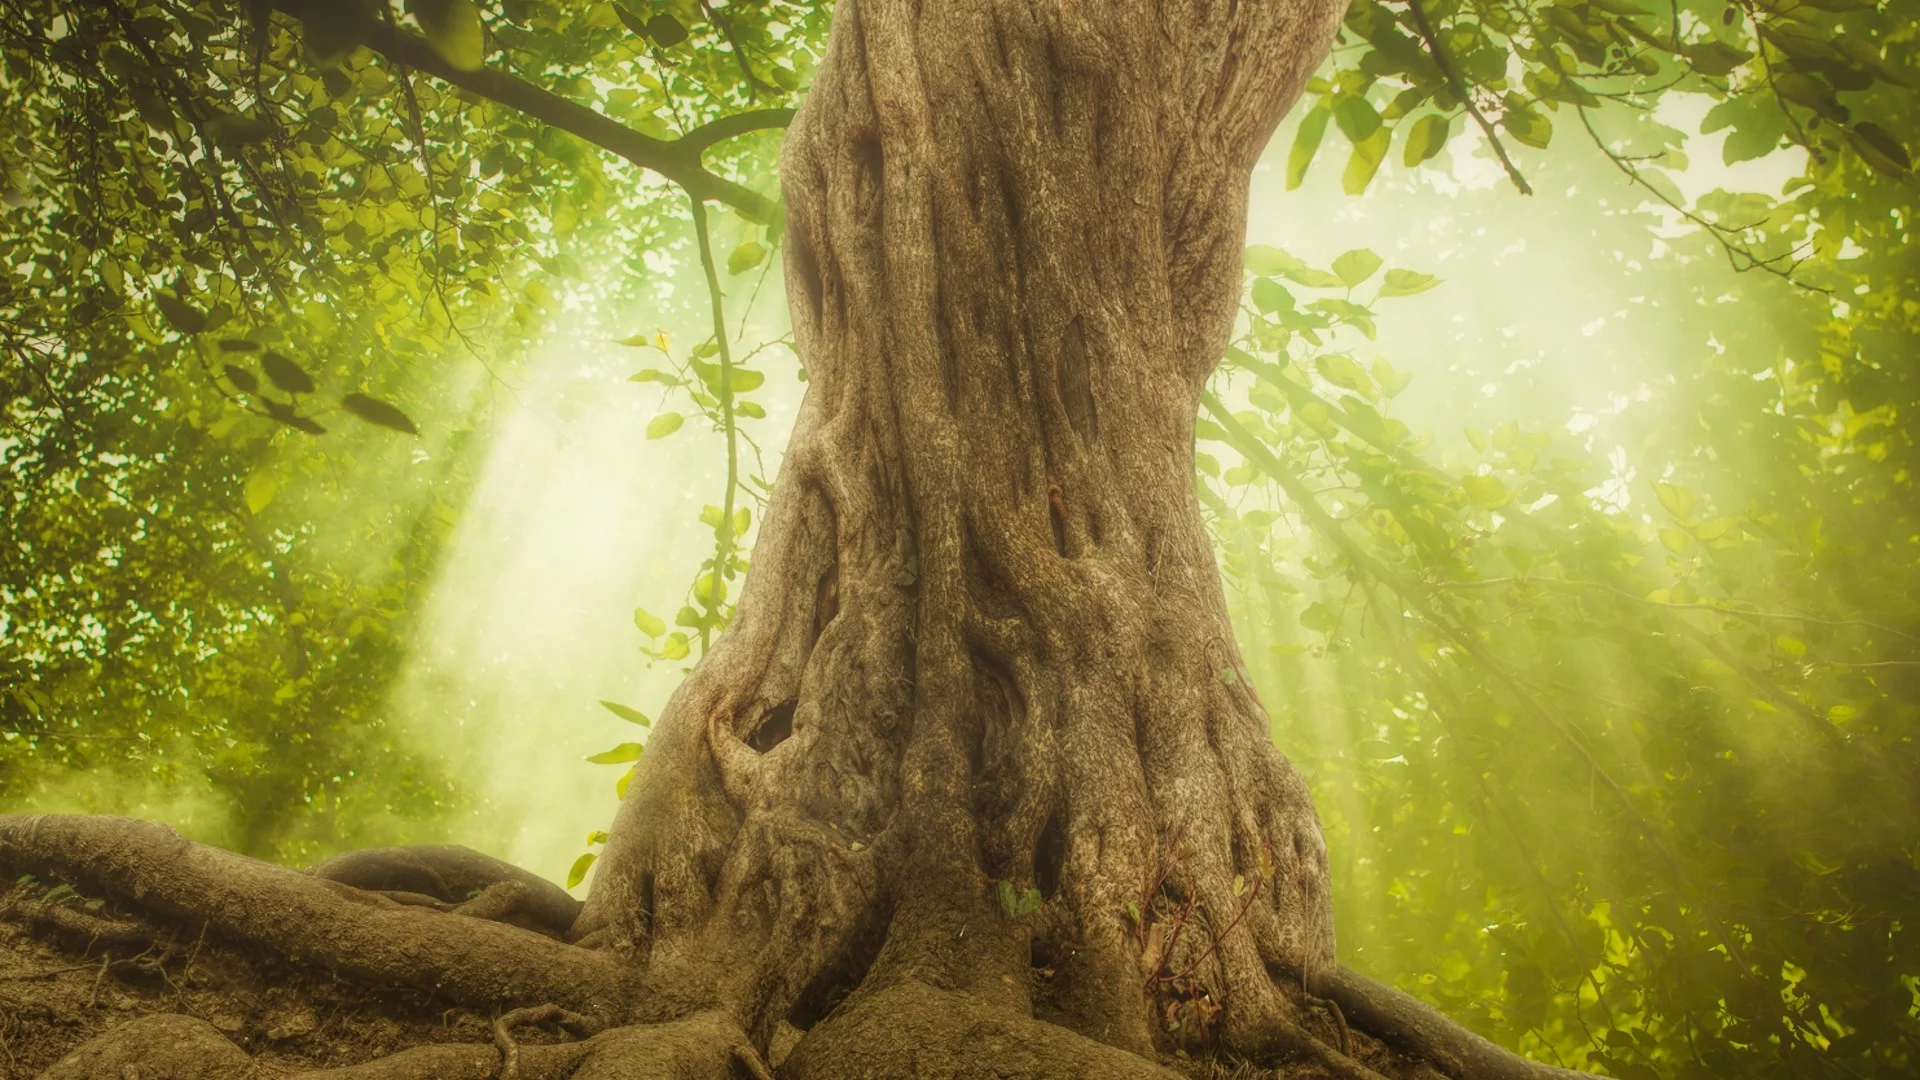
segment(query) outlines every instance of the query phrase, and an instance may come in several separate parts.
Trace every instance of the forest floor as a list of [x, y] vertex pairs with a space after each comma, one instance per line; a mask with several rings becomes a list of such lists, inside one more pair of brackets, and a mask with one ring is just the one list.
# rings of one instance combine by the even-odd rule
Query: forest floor
[[[426, 1043], [491, 1043], [491, 1017], [422, 992], [375, 989], [250, 949], [242, 950], [195, 931], [151, 919], [129, 907], [31, 880], [8, 883], [0, 901], [0, 1079], [29, 1080], [85, 1042], [135, 1018], [156, 1014], [183, 1014], [201, 1019], [253, 1056], [259, 1075], [268, 1077], [360, 1063]], [[518, 1039], [535, 1043], [558, 1037], [526, 1029]]]
[[[205, 1022], [252, 1058], [233, 1080], [266, 1080], [370, 1062], [410, 1048], [434, 1044], [492, 1045], [494, 1016], [423, 991], [372, 987], [253, 948], [237, 947], [200, 928], [175, 925], [114, 899], [86, 896], [67, 885], [26, 878], [0, 883], [0, 1080], [33, 1080], [97, 1036], [142, 1018], [182, 1014]], [[1195, 1080], [1316, 1080], [1324, 1074], [1312, 1066], [1279, 1069], [1177, 1055], [1160, 1063]], [[1389, 1077], [1445, 1079], [1425, 1065], [1407, 1060], [1355, 1032], [1354, 1056]], [[109, 1080], [157, 1080], [173, 1069], [113, 1066]], [[565, 1033], [527, 1026], [513, 1036], [523, 1046], [565, 1041]], [[773, 1049], [775, 1070], [800, 1033], [788, 1027]]]

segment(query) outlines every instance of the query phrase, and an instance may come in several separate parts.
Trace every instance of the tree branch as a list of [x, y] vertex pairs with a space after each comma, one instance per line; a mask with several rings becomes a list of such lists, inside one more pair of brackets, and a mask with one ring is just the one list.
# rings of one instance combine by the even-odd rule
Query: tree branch
[[303, 23], [355, 19], [355, 40], [393, 62], [422, 72], [565, 131], [680, 185], [696, 200], [721, 202], [754, 221], [767, 222], [776, 214], [774, 201], [746, 187], [707, 171], [700, 161], [701, 152], [727, 134], [778, 126], [767, 114], [786, 110], [765, 110], [757, 127], [746, 121], [699, 142], [662, 140], [640, 133], [602, 114], [517, 77], [487, 68], [465, 72], [448, 63], [421, 37], [353, 13], [330, 0], [269, 0], [273, 8]]
[[1483, 131], [1500, 163], [1519, 192], [1525, 195], [1532, 195], [1532, 189], [1511, 159], [1491, 123], [1473, 101], [1470, 88], [1465, 84], [1439, 40], [1422, 6], [1422, 0], [1407, 0], [1410, 13], [1413, 17], [1419, 34], [1430, 55], [1462, 102], [1465, 109]]

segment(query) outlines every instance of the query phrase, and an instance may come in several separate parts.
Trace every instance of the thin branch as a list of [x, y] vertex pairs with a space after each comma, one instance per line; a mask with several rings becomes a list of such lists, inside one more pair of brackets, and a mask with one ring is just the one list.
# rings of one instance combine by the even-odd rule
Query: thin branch
[[1481, 128], [1500, 163], [1519, 192], [1524, 195], [1531, 195], [1533, 191], [1506, 151], [1492, 124], [1473, 101], [1470, 88], [1466, 85], [1446, 52], [1441, 45], [1422, 5], [1422, 0], [1408, 0], [1408, 5], [1423, 43], [1453, 90], [1460, 97], [1467, 112]]
[[[1707, 232], [1722, 247], [1734, 272], [1760, 269], [1779, 276], [1795, 286], [1830, 295], [1830, 289], [1805, 283], [1794, 277], [1799, 261], [1788, 261], [1797, 249], [1764, 259], [1728, 237], [1737, 233], [1728, 227], [1709, 221], [1677, 202], [1645, 179], [1629, 159], [1613, 151], [1605, 142], [1594, 127], [1587, 107], [1575, 104], [1575, 108], [1594, 144], [1622, 174], [1635, 184], [1650, 192], [1664, 205], [1685, 220]], [[1748, 265], [1740, 265], [1741, 256], [1745, 258]], [[1786, 267], [1775, 265], [1786, 261]]]
[[1579, 589], [1602, 591], [1643, 605], [1680, 610], [1695, 610], [1754, 621], [1763, 620], [1786, 621], [1833, 627], [1859, 626], [1912, 641], [1920, 641], [1920, 636], [1878, 623], [1856, 617], [1834, 619], [1788, 612], [1776, 612], [1734, 607], [1718, 603], [1664, 601], [1651, 599], [1608, 584], [1561, 578], [1531, 578], [1497, 577], [1468, 581], [1441, 583], [1432, 587], [1447, 589], [1473, 588], [1506, 585], [1527, 585], [1544, 588]]
[[425, 73], [565, 131], [678, 184], [696, 199], [720, 202], [757, 221], [770, 221], [776, 210], [774, 201], [736, 182], [707, 171], [698, 160], [701, 148], [655, 138], [634, 130], [598, 112], [514, 76], [485, 68], [465, 72], [448, 63], [423, 38], [364, 16], [356, 16], [331, 0], [269, 0], [273, 8], [303, 22], [356, 19], [357, 41], [391, 61]]
[[[733, 366], [723, 306], [723, 297], [711, 244], [705, 204], [697, 197], [690, 200], [698, 247], [709, 291], [714, 333], [720, 358], [721, 374], [718, 391], [727, 451], [727, 469], [721, 523], [717, 530], [717, 544], [707, 602], [710, 617], [718, 612], [721, 592], [734, 549], [734, 503], [738, 480], [738, 450], [734, 412], [732, 380]], [[709, 643], [713, 619], [709, 618], [700, 626], [703, 653]]]
[[791, 122], [795, 109], [782, 107], [741, 112], [724, 116], [693, 129], [672, 144], [683, 147], [696, 155], [701, 154], [719, 142], [757, 131], [786, 128]]
[[699, 0], [700, 7], [711, 23], [720, 29], [736, 59], [748, 87], [750, 100], [756, 100], [761, 90], [777, 93], [776, 88], [764, 84], [756, 77], [742, 44], [730, 23], [722, 18], [711, 5], [710, 0]]

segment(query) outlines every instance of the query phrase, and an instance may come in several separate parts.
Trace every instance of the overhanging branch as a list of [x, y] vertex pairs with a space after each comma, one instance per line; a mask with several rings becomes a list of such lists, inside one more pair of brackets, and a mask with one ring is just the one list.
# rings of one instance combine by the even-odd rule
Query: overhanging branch
[[731, 117], [703, 127], [682, 140], [661, 140], [634, 130], [613, 119], [520, 78], [485, 68], [466, 72], [451, 65], [421, 37], [354, 13], [334, 0], [269, 0], [272, 8], [302, 22], [356, 19], [355, 40], [395, 63], [402, 64], [565, 131], [678, 184], [697, 200], [721, 202], [754, 221], [771, 221], [776, 211], [774, 201], [740, 184], [708, 171], [701, 162], [701, 153], [719, 139], [750, 131], [785, 126], [791, 110], [764, 110], [743, 115], [749, 118], [721, 128]]

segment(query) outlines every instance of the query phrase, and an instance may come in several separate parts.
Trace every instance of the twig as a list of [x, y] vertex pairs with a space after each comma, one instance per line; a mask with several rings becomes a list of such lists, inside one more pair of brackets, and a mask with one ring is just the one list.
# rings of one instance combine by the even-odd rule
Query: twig
[[1506, 151], [1492, 124], [1473, 101], [1470, 88], [1466, 86], [1439, 41], [1422, 5], [1422, 0], [1408, 0], [1408, 6], [1420, 35], [1429, 53], [1456, 94], [1460, 97], [1467, 112], [1481, 128], [1500, 163], [1519, 192], [1524, 195], [1531, 195], [1533, 191]]
[[701, 625], [701, 641], [703, 653], [710, 644], [712, 624], [720, 606], [720, 594], [733, 555], [735, 490], [738, 485], [738, 449], [733, 404], [731, 351], [723, 307], [723, 298], [711, 245], [705, 206], [700, 198], [689, 195], [699, 251], [709, 290], [714, 333], [720, 359], [721, 375], [718, 393], [727, 448], [726, 484], [710, 585], [706, 599], [709, 617]]
[[100, 988], [112, 961], [110, 956], [103, 956], [99, 971], [93, 982], [87, 1006], [91, 1008], [96, 1005]]
[[553, 1023], [577, 1037], [589, 1036], [600, 1031], [600, 1025], [591, 1019], [566, 1010], [554, 1003], [517, 1009], [495, 1018], [492, 1028], [494, 1044], [503, 1057], [499, 1080], [519, 1080], [519, 1045], [510, 1032], [514, 1027], [544, 1023]]
[[1220, 944], [1243, 919], [1257, 900], [1264, 879], [1257, 879], [1240, 909], [1222, 931], [1216, 934], [1205, 950], [1179, 974], [1169, 977], [1161, 977], [1160, 982], [1175, 982], [1188, 976], [1217, 949]]

